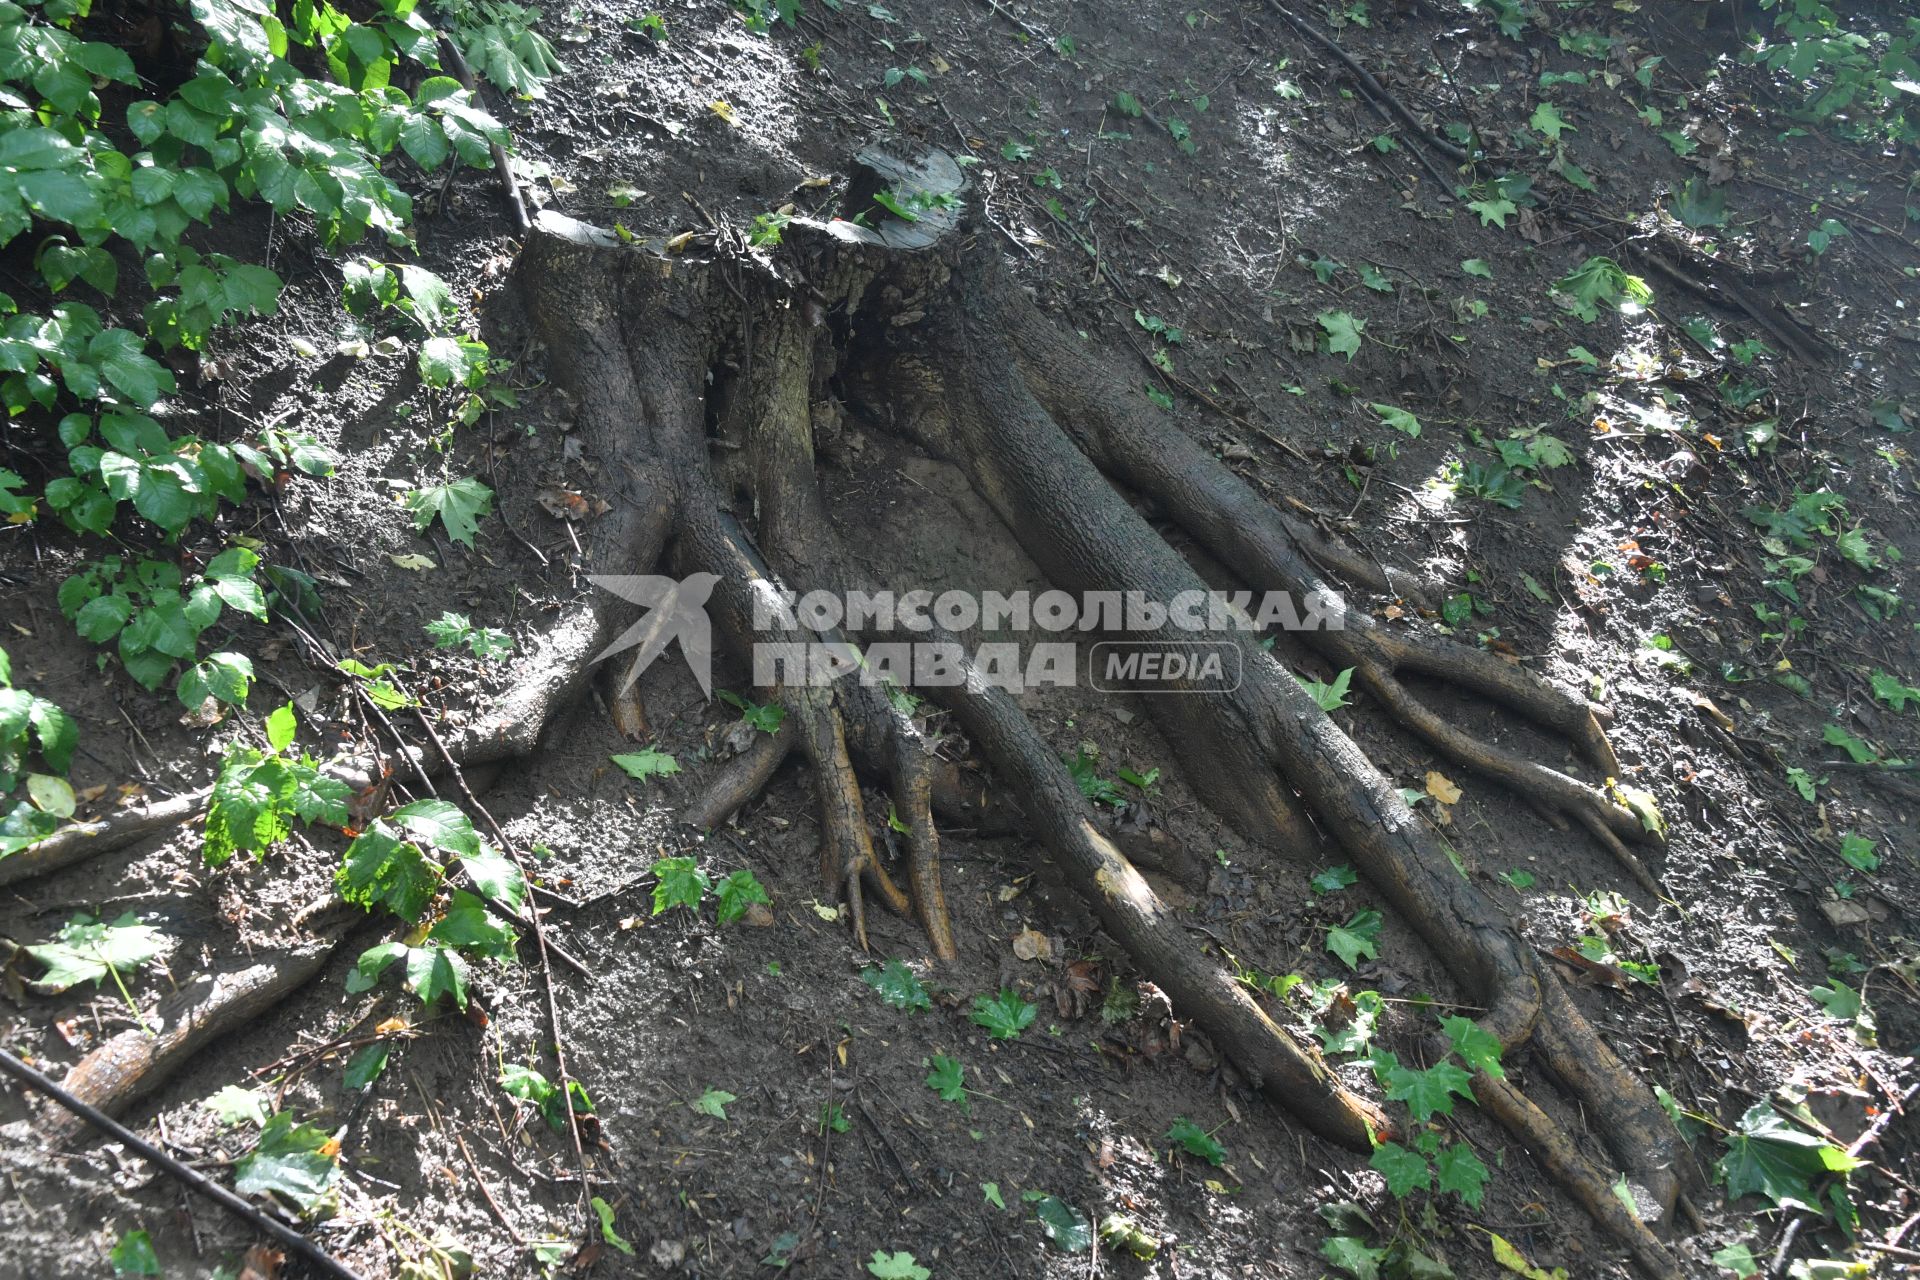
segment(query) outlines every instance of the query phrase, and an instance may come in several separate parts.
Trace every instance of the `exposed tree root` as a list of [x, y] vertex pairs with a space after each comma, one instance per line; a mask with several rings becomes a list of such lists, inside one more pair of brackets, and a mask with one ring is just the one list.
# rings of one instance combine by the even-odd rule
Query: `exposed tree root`
[[[121, 1032], [83, 1057], [61, 1082], [68, 1093], [108, 1115], [115, 1115], [165, 1082], [181, 1066], [207, 1044], [262, 1015], [310, 981], [330, 958], [347, 929], [341, 924], [311, 944], [222, 973], [199, 975], [164, 1000], [149, 1020], [154, 1030], [138, 1028]], [[72, 1111], [48, 1107], [42, 1114], [37, 1130], [50, 1145], [66, 1144], [87, 1132], [84, 1119]]]
[[[928, 228], [792, 225], [781, 269], [687, 260], [544, 213], [531, 231], [519, 268], [527, 310], [546, 342], [553, 380], [576, 399], [579, 437], [603, 467], [612, 511], [585, 529], [585, 567], [604, 574], [648, 574], [666, 557], [680, 574], [714, 577], [708, 613], [730, 646], [851, 642], [762, 607], [782, 589], [866, 587], [826, 516], [815, 479], [810, 405], [837, 388], [873, 422], [956, 464], [1057, 587], [1171, 601], [1206, 584], [1114, 488], [1115, 481], [1148, 496], [1251, 588], [1322, 594], [1344, 627], [1296, 636], [1356, 676], [1392, 716], [1448, 756], [1498, 779], [1551, 815], [1591, 829], [1647, 889], [1657, 884], [1623, 843], [1643, 835], [1637, 818], [1598, 787], [1473, 740], [1436, 714], [1402, 684], [1402, 673], [1450, 681], [1566, 735], [1606, 779], [1619, 769], [1590, 705], [1483, 651], [1386, 626], [1341, 601], [1320, 565], [1371, 566], [1315, 545], [1236, 475], [1131, 398], [1127, 382], [1042, 318], [963, 237]], [[1048, 850], [1128, 955], [1270, 1095], [1329, 1140], [1363, 1151], [1386, 1129], [1386, 1118], [1280, 1027], [1188, 936], [1094, 819], [1059, 756], [1008, 697], [969, 667], [966, 683], [932, 691], [981, 750], [1019, 815], [932, 753], [911, 712], [861, 680], [761, 686], [789, 712], [785, 725], [727, 765], [687, 816], [712, 829], [753, 796], [797, 746], [810, 764], [821, 813], [823, 891], [845, 899], [856, 937], [866, 945], [868, 899], [920, 918], [936, 958], [957, 954], [940, 885], [938, 815], [972, 825], [1016, 823]], [[1238, 653], [1239, 682], [1195, 678], [1180, 695], [1146, 699], [1199, 795], [1252, 842], [1305, 856], [1329, 835], [1453, 972], [1517, 1072], [1524, 1045], [1581, 1104], [1655, 1222], [1698, 1180], [1677, 1132], [1492, 901], [1456, 869], [1448, 848], [1405, 806], [1393, 785], [1244, 628], [1190, 631], [1168, 625], [1143, 633], [1170, 644], [1205, 640]], [[445, 753], [465, 765], [531, 751], [612, 641], [625, 607], [611, 591], [586, 592], [519, 664], [514, 688]], [[1678, 1275], [1677, 1262], [1586, 1156], [1512, 1082], [1479, 1077], [1475, 1095], [1652, 1275]], [[172, 1032], [181, 1057], [319, 967], [305, 952], [182, 1021]], [[908, 849], [903, 892], [880, 856], [863, 776], [879, 778]], [[98, 1050], [96, 1095], [123, 1103], [132, 1046]], [[925, 158], [892, 169], [895, 183], [953, 171]], [[709, 460], [708, 423], [732, 446]]]
[[[661, 310], [650, 286], [667, 277], [684, 297], [729, 266], [664, 265], [655, 251], [617, 251], [574, 224], [543, 216], [529, 241], [531, 313], [559, 355], [556, 376], [604, 426], [584, 438], [604, 456], [634, 456], [625, 431], [643, 421], [656, 467], [646, 481], [675, 517], [670, 536], [676, 568], [718, 574], [711, 606], [721, 633], [737, 648], [764, 642], [847, 642], [753, 609], [779, 589], [863, 586], [825, 516], [814, 475], [809, 405], [830, 376], [878, 429], [894, 429], [960, 467], [1057, 586], [1091, 592], [1136, 591], [1165, 602], [1205, 584], [1114, 489], [1108, 477], [1149, 496], [1250, 586], [1324, 593], [1345, 627], [1301, 636], [1331, 660], [1351, 667], [1388, 712], [1449, 756], [1503, 781], [1552, 815], [1577, 819], [1616, 852], [1644, 889], [1656, 884], [1623, 843], [1642, 834], [1638, 819], [1596, 786], [1477, 742], [1431, 711], [1400, 682], [1401, 672], [1451, 680], [1568, 736], [1607, 779], [1619, 769], [1590, 705], [1481, 650], [1388, 629], [1342, 603], [1294, 528], [1236, 475], [1131, 401], [1122, 381], [1036, 314], [976, 252], [898, 252], [873, 233], [792, 228], [803, 285], [742, 271], [724, 281], [737, 304], [733, 373], [713, 379], [716, 429], [732, 445], [710, 464], [697, 400], [671, 400], [671, 414], [649, 414], [619, 397], [667, 374], [649, 351], [709, 347], [702, 369], [718, 366], [725, 341], [705, 316]], [[1656, 1220], [1695, 1176], [1665, 1117], [1488, 899], [1456, 872], [1446, 849], [1404, 806], [1394, 788], [1245, 631], [1223, 629], [1199, 637], [1238, 648], [1245, 676], [1238, 688], [1198, 681], [1185, 696], [1149, 700], [1198, 791], [1251, 840], [1309, 850], [1326, 829], [1490, 1012], [1482, 1021], [1512, 1055], [1527, 1043], [1587, 1109]], [[1343, 1087], [1316, 1055], [1275, 1026], [1239, 986], [1189, 942], [1124, 856], [1096, 828], [1066, 768], [1008, 698], [978, 678], [938, 693], [1017, 799], [1028, 823], [1135, 961], [1265, 1089], [1329, 1139], [1363, 1150], [1385, 1126], [1379, 1111]], [[887, 777], [895, 816], [909, 831], [908, 881], [936, 955], [954, 952], [938, 884], [935, 764], [914, 738], [913, 721], [857, 681], [774, 689], [814, 770], [822, 815], [822, 882], [847, 898], [856, 934], [865, 945], [864, 886], [897, 911], [908, 905], [877, 858], [856, 764]], [[1652, 1273], [1676, 1274], [1673, 1258], [1566, 1136], [1508, 1082], [1481, 1080], [1488, 1106]], [[706, 826], [763, 783], [789, 748], [775, 739], [731, 765], [693, 815]], [[629, 327], [651, 320], [630, 361], [614, 343], [619, 307], [578, 304], [583, 289], [622, 298]], [[643, 572], [659, 543], [642, 539], [625, 567]], [[736, 504], [753, 513], [757, 539], [718, 506]], [[1198, 638], [1167, 626], [1156, 634], [1171, 643]], [[839, 314], [818, 325], [820, 298]], [[606, 331], [580, 334], [583, 314]]]
[[203, 788], [138, 808], [128, 808], [101, 819], [68, 825], [25, 849], [0, 860], [0, 887], [60, 871], [95, 856], [123, 848], [140, 840], [173, 829], [205, 812], [211, 793], [210, 788]]

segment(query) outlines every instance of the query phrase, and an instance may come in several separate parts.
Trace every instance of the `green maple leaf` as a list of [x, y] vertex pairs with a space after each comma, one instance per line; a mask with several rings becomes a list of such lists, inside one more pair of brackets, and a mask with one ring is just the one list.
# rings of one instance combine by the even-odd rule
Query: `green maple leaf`
[[1368, 1246], [1363, 1239], [1353, 1236], [1332, 1236], [1323, 1241], [1320, 1250], [1321, 1255], [1327, 1262], [1359, 1280], [1378, 1280], [1380, 1263], [1388, 1251], [1383, 1247]]
[[1216, 1167], [1223, 1164], [1227, 1155], [1226, 1148], [1195, 1122], [1185, 1117], [1176, 1117], [1166, 1135], [1167, 1140], [1178, 1144], [1189, 1153]]
[[1870, 677], [1873, 695], [1897, 712], [1904, 711], [1909, 702], [1920, 702], [1920, 687], [1909, 685], [1889, 673], [1876, 669]]
[[1483, 1201], [1485, 1188], [1490, 1176], [1488, 1168], [1468, 1146], [1456, 1143], [1441, 1150], [1434, 1158], [1437, 1188], [1442, 1192], [1451, 1191], [1457, 1193], [1470, 1208], [1479, 1209]]
[[1345, 311], [1319, 313], [1316, 319], [1327, 335], [1329, 353], [1345, 355], [1349, 363], [1360, 348], [1366, 322]]
[[771, 899], [751, 870], [742, 869], [733, 872], [721, 879], [715, 888], [717, 903], [717, 921], [721, 924], [731, 923], [745, 917], [750, 903], [770, 904]]
[[1551, 103], [1543, 102], [1536, 107], [1529, 121], [1531, 127], [1553, 141], [1558, 142], [1563, 131], [1574, 130], [1574, 126], [1564, 119]]
[[1369, 1162], [1371, 1167], [1382, 1174], [1392, 1195], [1403, 1199], [1414, 1191], [1428, 1188], [1431, 1184], [1431, 1171], [1426, 1158], [1396, 1143], [1387, 1142], [1375, 1147]]
[[653, 915], [658, 915], [675, 906], [683, 906], [696, 911], [702, 899], [712, 886], [710, 879], [692, 857], [670, 857], [656, 860], [650, 870], [656, 880], [653, 892]]
[[902, 961], [896, 959], [879, 966], [870, 966], [861, 973], [862, 981], [877, 991], [886, 1003], [897, 1009], [908, 1012], [930, 1009], [931, 1005], [928, 993], [917, 977]]
[[867, 1271], [878, 1280], [930, 1280], [931, 1270], [918, 1264], [914, 1254], [906, 1251], [888, 1252], [876, 1249], [866, 1267]]
[[1504, 230], [1507, 218], [1517, 212], [1518, 207], [1513, 201], [1503, 198], [1497, 198], [1492, 200], [1482, 200], [1469, 202], [1467, 207], [1481, 219], [1483, 226], [1494, 225]]
[[1390, 1062], [1382, 1076], [1387, 1098], [1406, 1104], [1416, 1120], [1424, 1123], [1434, 1114], [1451, 1115], [1454, 1094], [1471, 1099], [1470, 1073], [1448, 1061], [1420, 1070], [1404, 1067], [1390, 1054], [1384, 1054]]
[[438, 515], [449, 538], [472, 549], [478, 520], [491, 512], [493, 491], [470, 476], [445, 485], [424, 487], [410, 491], [405, 495], [404, 504], [413, 517], [415, 530], [424, 530]]
[[1323, 894], [1336, 892], [1357, 883], [1358, 877], [1350, 865], [1342, 864], [1318, 872], [1311, 879], [1310, 886], [1316, 894]]
[[697, 1099], [688, 1105], [698, 1113], [718, 1118], [724, 1121], [728, 1119], [724, 1106], [737, 1100], [736, 1096], [724, 1090], [710, 1087]]
[[1371, 908], [1364, 908], [1356, 912], [1345, 924], [1330, 928], [1326, 942], [1326, 948], [1341, 959], [1349, 969], [1356, 969], [1361, 958], [1378, 958], [1377, 940], [1384, 919], [1380, 912]]
[[1877, 870], [1880, 864], [1874, 840], [1849, 831], [1841, 837], [1840, 856], [1851, 866], [1860, 871], [1869, 872]]
[[1731, 1201], [1754, 1193], [1777, 1207], [1817, 1211], [1812, 1202], [1812, 1180], [1830, 1172], [1844, 1173], [1865, 1163], [1836, 1146], [1793, 1127], [1767, 1103], [1758, 1103], [1742, 1117], [1735, 1133], [1726, 1138], [1726, 1153], [1715, 1167]]
[[226, 1085], [204, 1100], [201, 1105], [226, 1126], [248, 1123], [264, 1126], [269, 1118], [270, 1102], [266, 1092], [256, 1089], [243, 1089], [234, 1085]]
[[1037, 1008], [1010, 989], [1002, 988], [996, 996], [977, 995], [970, 1013], [970, 1020], [986, 1029], [993, 1038], [1012, 1039], [1033, 1023], [1037, 1016]]
[[930, 1070], [925, 1080], [926, 1087], [934, 1091], [943, 1100], [965, 1104], [967, 1100], [964, 1084], [964, 1066], [956, 1059], [935, 1054], [929, 1060]]
[[680, 765], [672, 754], [652, 748], [647, 748], [639, 752], [614, 755], [609, 758], [632, 778], [644, 782], [650, 778], [671, 776], [680, 772]]
[[442, 881], [442, 868], [428, 860], [414, 843], [404, 839], [384, 820], [377, 820], [348, 846], [334, 882], [343, 900], [371, 911], [377, 905], [410, 922], [419, 920]]
[[30, 955], [49, 967], [40, 980], [27, 984], [37, 994], [58, 994], [89, 980], [97, 985], [111, 974], [128, 974], [159, 956], [165, 947], [165, 935], [153, 926], [140, 924], [133, 913], [127, 912], [108, 925], [84, 914], [76, 915], [60, 930], [53, 942], [23, 948]]
[[1473, 1071], [1482, 1071], [1498, 1080], [1506, 1077], [1500, 1061], [1501, 1046], [1497, 1037], [1466, 1017], [1453, 1016], [1440, 1019], [1442, 1027], [1454, 1050]]

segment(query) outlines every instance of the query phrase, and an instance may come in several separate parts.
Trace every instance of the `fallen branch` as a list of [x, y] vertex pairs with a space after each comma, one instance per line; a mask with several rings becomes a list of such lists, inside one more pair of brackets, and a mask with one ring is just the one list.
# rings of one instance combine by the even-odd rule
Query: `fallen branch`
[[71, 1093], [6, 1050], [0, 1048], [0, 1069], [31, 1089], [37, 1091], [109, 1137], [121, 1143], [192, 1190], [219, 1205], [261, 1233], [270, 1236], [306, 1259], [319, 1273], [340, 1280], [362, 1280], [362, 1276], [304, 1236], [260, 1211], [235, 1193], [168, 1154]]

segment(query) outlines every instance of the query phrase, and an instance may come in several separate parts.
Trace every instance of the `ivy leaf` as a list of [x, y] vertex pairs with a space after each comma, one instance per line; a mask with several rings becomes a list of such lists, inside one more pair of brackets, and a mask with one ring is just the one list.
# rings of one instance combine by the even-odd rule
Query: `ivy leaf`
[[1896, 712], [1903, 712], [1910, 702], [1920, 703], [1920, 687], [1909, 685], [1887, 672], [1877, 669], [1869, 676], [1874, 697], [1884, 702]]
[[688, 1105], [698, 1113], [718, 1118], [724, 1121], [728, 1119], [724, 1106], [737, 1101], [736, 1095], [721, 1089], [709, 1087], [695, 1100]]
[[1388, 1142], [1375, 1147], [1369, 1162], [1371, 1167], [1382, 1174], [1392, 1195], [1403, 1199], [1414, 1191], [1426, 1189], [1431, 1185], [1431, 1171], [1426, 1158], [1396, 1143]]
[[334, 1158], [324, 1152], [332, 1144], [328, 1134], [306, 1125], [296, 1125], [289, 1113], [282, 1112], [271, 1117], [264, 1127], [255, 1150], [236, 1164], [235, 1189], [243, 1195], [273, 1195], [281, 1197], [303, 1213], [314, 1207], [333, 1187], [340, 1173]]
[[1455, 1142], [1441, 1150], [1434, 1158], [1437, 1189], [1443, 1192], [1453, 1191], [1471, 1208], [1478, 1210], [1483, 1202], [1485, 1189], [1490, 1175], [1488, 1168], [1469, 1147]]
[[1052, 1195], [1044, 1195], [1034, 1202], [1034, 1211], [1046, 1238], [1064, 1252], [1076, 1253], [1088, 1250], [1092, 1243], [1092, 1229], [1086, 1217], [1074, 1206]]
[[930, 1070], [925, 1080], [926, 1087], [932, 1090], [944, 1101], [966, 1103], [966, 1091], [964, 1085], [964, 1066], [957, 1060], [947, 1056], [935, 1055], [929, 1059]]
[[1543, 101], [1536, 108], [1529, 121], [1530, 126], [1554, 142], [1559, 142], [1563, 131], [1574, 130], [1574, 126], [1564, 119], [1552, 104]]
[[670, 857], [656, 860], [650, 870], [656, 881], [653, 893], [653, 915], [658, 915], [675, 906], [684, 906], [696, 912], [703, 897], [711, 888], [711, 880], [692, 857]]
[[1226, 1148], [1195, 1122], [1185, 1117], [1176, 1117], [1166, 1135], [1167, 1140], [1178, 1144], [1190, 1154], [1204, 1160], [1212, 1166], [1219, 1167], [1224, 1163], [1227, 1155]]
[[1356, 969], [1361, 958], [1378, 958], [1377, 940], [1384, 919], [1380, 912], [1370, 907], [1357, 911], [1345, 924], [1329, 929], [1325, 948], [1340, 958], [1349, 969]]
[[993, 1038], [1012, 1039], [1033, 1023], [1037, 1016], [1037, 1008], [1010, 989], [1002, 988], [996, 996], [989, 997], [984, 994], [976, 997], [970, 1015], [970, 1020], [986, 1029]]
[[84, 914], [76, 915], [61, 929], [53, 942], [25, 947], [27, 953], [49, 967], [41, 979], [27, 984], [36, 994], [57, 995], [83, 982], [101, 983], [110, 973], [129, 974], [159, 956], [165, 948], [165, 935], [153, 926], [140, 924], [133, 913], [127, 912], [108, 925]]
[[1501, 1047], [1498, 1038], [1471, 1019], [1458, 1016], [1441, 1018], [1442, 1027], [1454, 1050], [1473, 1071], [1481, 1071], [1496, 1079], [1505, 1079], [1505, 1073], [1500, 1061]]
[[450, 539], [472, 549], [478, 519], [490, 513], [494, 493], [476, 479], [468, 477], [444, 485], [419, 488], [405, 494], [404, 504], [412, 515], [416, 530], [424, 530], [438, 515]]
[[862, 981], [877, 991], [885, 1002], [895, 1008], [909, 1013], [931, 1008], [930, 997], [920, 981], [904, 962], [895, 958], [880, 966], [870, 966], [861, 973]]
[[613, 755], [611, 761], [636, 780], [644, 782], [650, 778], [671, 776], [681, 771], [678, 761], [672, 754], [652, 748], [647, 748], [639, 752]]
[[1349, 363], [1360, 348], [1366, 322], [1344, 311], [1319, 313], [1316, 319], [1327, 335], [1329, 353], [1345, 355]]
[[721, 880], [715, 888], [717, 903], [717, 922], [724, 925], [738, 920], [745, 916], [751, 903], [770, 904], [771, 899], [751, 870], [742, 869], [732, 872]]

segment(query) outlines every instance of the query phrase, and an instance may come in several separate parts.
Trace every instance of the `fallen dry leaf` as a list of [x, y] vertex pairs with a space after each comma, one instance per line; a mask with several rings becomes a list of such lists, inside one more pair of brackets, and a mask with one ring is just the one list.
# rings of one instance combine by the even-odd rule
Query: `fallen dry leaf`
[[1425, 785], [1426, 793], [1443, 805], [1457, 804], [1462, 795], [1460, 788], [1444, 775], [1437, 771], [1430, 771], [1426, 774]]
[[1016, 935], [1012, 944], [1013, 952], [1018, 959], [1025, 961], [1043, 960], [1051, 957], [1051, 944], [1044, 934], [1029, 928]]

